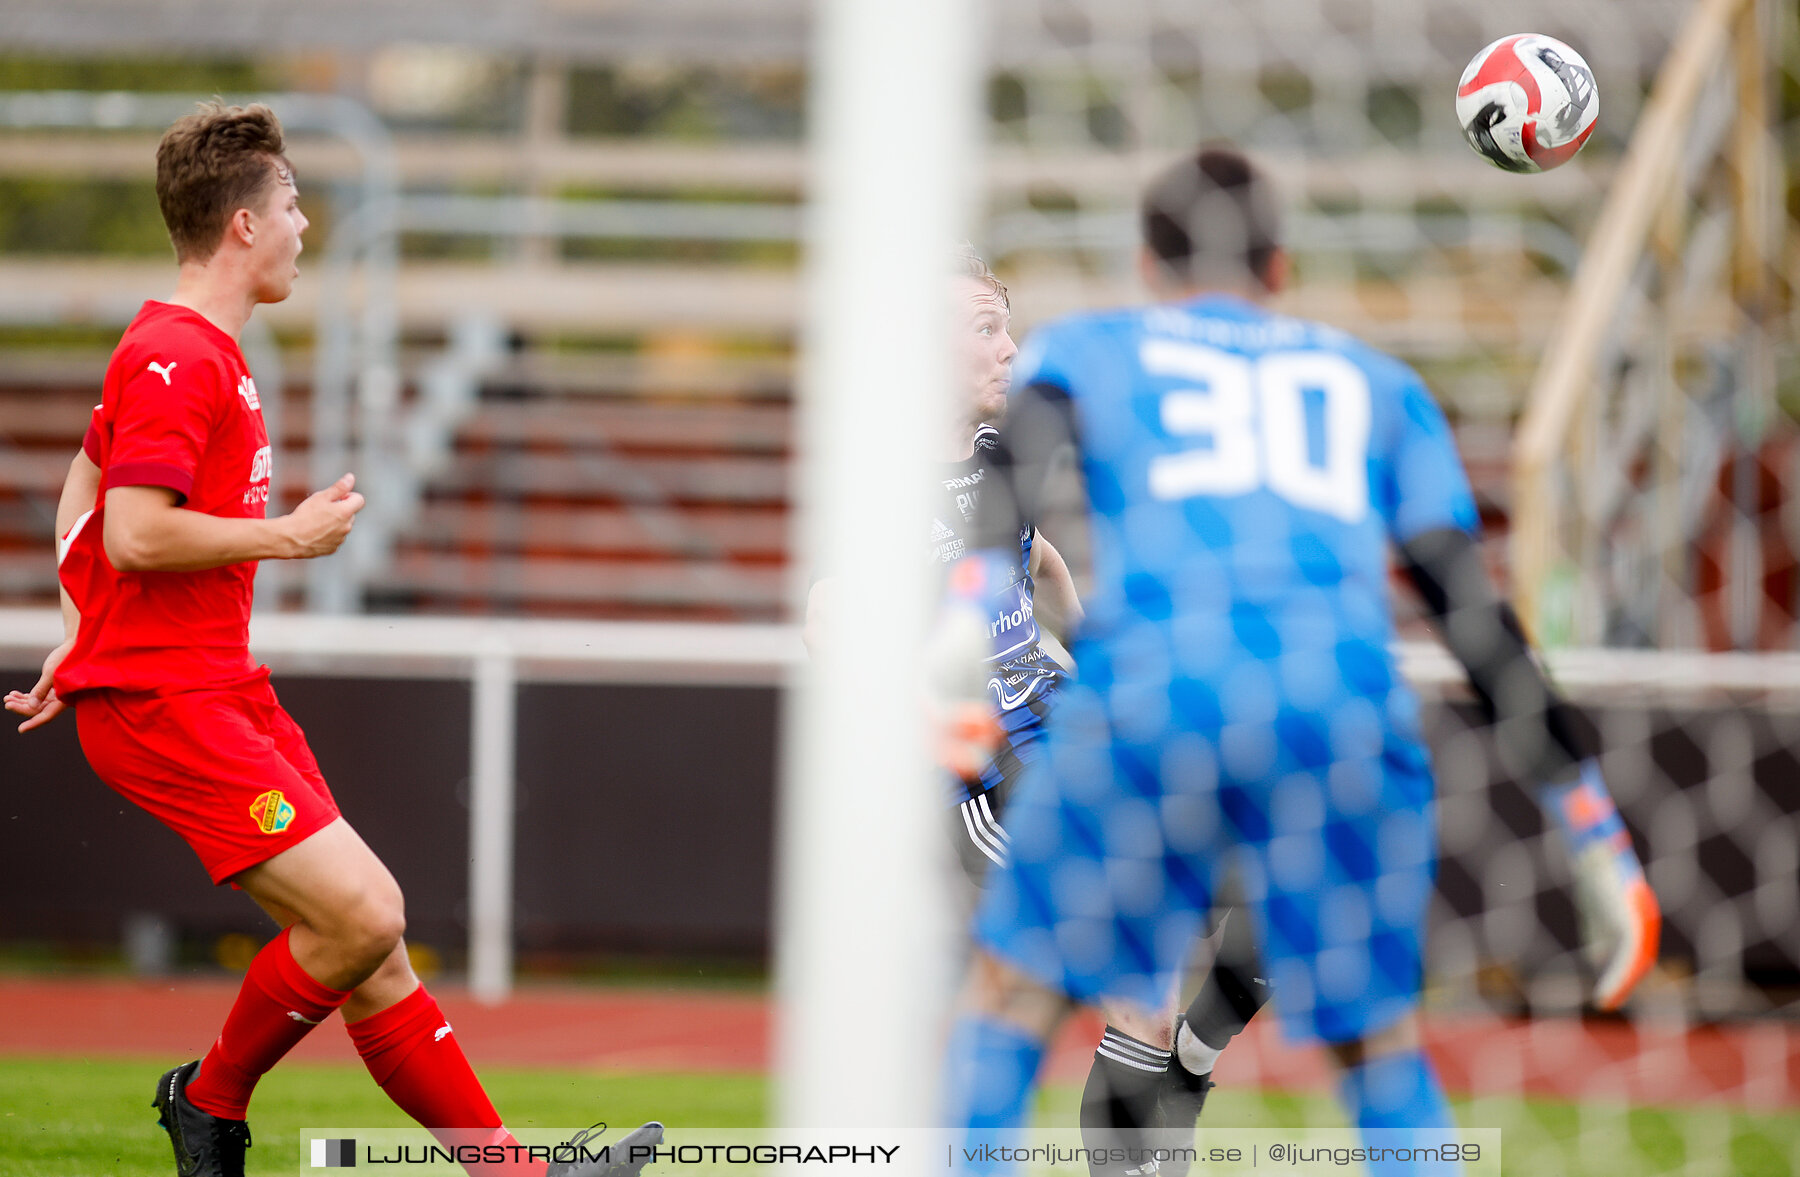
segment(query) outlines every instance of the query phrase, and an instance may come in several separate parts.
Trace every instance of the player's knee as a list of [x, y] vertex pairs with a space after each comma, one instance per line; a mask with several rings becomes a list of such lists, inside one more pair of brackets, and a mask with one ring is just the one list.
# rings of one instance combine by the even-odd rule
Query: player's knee
[[392, 908], [384, 911], [370, 923], [369, 933], [372, 944], [380, 946], [381, 959], [385, 960], [402, 942], [406, 929], [406, 922], [403, 909], [397, 905]]
[[1382, 1030], [1348, 1042], [1329, 1044], [1330, 1052], [1341, 1067], [1347, 1068], [1359, 1066], [1383, 1056], [1417, 1050], [1423, 1042], [1416, 1014], [1408, 1014]]
[[972, 965], [965, 1001], [969, 1008], [1019, 1027], [1041, 1037], [1048, 1036], [1071, 1007], [1067, 997], [1046, 987], [992, 954], [982, 951], [977, 953]]
[[1173, 1049], [1173, 1032], [1174, 1010], [1152, 1010], [1122, 1001], [1106, 1004], [1103, 1011], [1109, 1024], [1143, 1043], [1165, 1050]]
[[378, 947], [381, 958], [385, 960], [401, 942], [406, 930], [406, 922], [403, 903], [396, 896], [393, 901], [376, 904], [366, 920], [366, 931], [372, 947]]
[[355, 928], [349, 944], [350, 955], [363, 967], [372, 971], [390, 958], [396, 948], [402, 941], [405, 922], [385, 919], [373, 920], [358, 923]]
[[363, 895], [346, 921], [344, 938], [350, 955], [373, 970], [390, 956], [401, 942], [406, 928], [404, 905], [398, 890], [394, 888], [390, 892], [384, 889]]

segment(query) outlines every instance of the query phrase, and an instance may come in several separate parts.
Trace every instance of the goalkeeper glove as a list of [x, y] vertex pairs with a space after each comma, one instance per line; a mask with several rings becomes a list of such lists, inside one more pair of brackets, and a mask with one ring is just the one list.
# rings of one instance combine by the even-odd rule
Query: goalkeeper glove
[[951, 566], [939, 614], [927, 638], [924, 654], [927, 710], [934, 734], [938, 764], [966, 780], [976, 780], [1004, 740], [988, 694], [992, 640], [987, 627], [994, 593], [1009, 583], [1014, 570], [1001, 554], [983, 550], [966, 555]]
[[1599, 1010], [1617, 1010], [1656, 960], [1661, 921], [1659, 903], [1649, 886], [1629, 834], [1594, 761], [1587, 760], [1574, 783], [1545, 787], [1542, 801], [1566, 840], [1574, 869], [1574, 890], [1587, 957], [1597, 972], [1594, 1000]]
[[936, 741], [935, 760], [939, 765], [963, 780], [972, 782], [980, 780], [984, 770], [994, 758], [1004, 739], [1004, 734], [987, 701], [962, 701], [934, 707], [930, 716]]

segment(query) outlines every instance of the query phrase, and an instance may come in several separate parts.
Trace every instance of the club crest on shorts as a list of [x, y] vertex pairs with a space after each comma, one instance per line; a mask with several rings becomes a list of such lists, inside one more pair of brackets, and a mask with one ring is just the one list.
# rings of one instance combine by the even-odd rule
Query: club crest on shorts
[[277, 834], [285, 831], [295, 816], [295, 808], [285, 798], [280, 790], [271, 790], [257, 797], [249, 807], [249, 812], [264, 834]]

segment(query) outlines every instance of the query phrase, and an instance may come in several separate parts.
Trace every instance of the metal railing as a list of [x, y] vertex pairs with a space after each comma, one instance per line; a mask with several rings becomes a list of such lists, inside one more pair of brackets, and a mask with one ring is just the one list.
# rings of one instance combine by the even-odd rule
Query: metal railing
[[[395, 280], [398, 255], [395, 212], [399, 181], [393, 141], [384, 123], [362, 104], [340, 96], [300, 93], [252, 95], [278, 112], [287, 133], [324, 134], [349, 146], [358, 160], [358, 181], [334, 186], [340, 224], [327, 245], [315, 331], [312, 413], [313, 482], [324, 486], [341, 474], [346, 456], [352, 385], [366, 425], [392, 403], [398, 382]], [[192, 111], [202, 96], [124, 92], [43, 91], [0, 93], [0, 127], [15, 129], [117, 130], [133, 128], [161, 129]], [[350, 595], [341, 579], [351, 566], [347, 562], [326, 574], [332, 587], [314, 589], [315, 605], [342, 604]], [[259, 372], [270, 373], [280, 361], [266, 330], [254, 335]], [[264, 411], [275, 447], [282, 423], [279, 396]], [[98, 308], [106, 318], [127, 318], [136, 311], [135, 299], [122, 299], [119, 307]]]
[[[468, 833], [468, 962], [470, 987], [483, 1001], [503, 1001], [513, 984], [517, 691], [522, 684], [543, 682], [781, 686], [805, 659], [797, 627], [779, 625], [518, 621], [453, 618], [365, 617], [258, 613], [252, 623], [251, 650], [280, 674], [465, 680], [471, 692]], [[1626, 799], [1643, 791], [1649, 716], [1755, 703], [1760, 712], [1787, 725], [1800, 710], [1800, 655], [1569, 649], [1551, 652], [1548, 667], [1568, 694], [1613, 726], [1608, 754], [1641, 767], [1620, 777]], [[0, 609], [0, 668], [30, 675], [63, 633], [56, 609]], [[1395, 648], [1402, 673], [1424, 696], [1441, 700], [1468, 697], [1462, 667], [1436, 642], [1403, 642]], [[1792, 883], [1793, 823], [1749, 831], [1780, 844], [1767, 852], [1749, 852], [1774, 896], [1791, 905]], [[1745, 789], [1752, 763], [1725, 743], [1711, 749], [1729, 781], [1716, 798], [1722, 804]], [[1655, 836], [1667, 840], [1656, 869], [1680, 874], [1691, 838], [1673, 810], [1670, 828], [1655, 827]], [[1444, 746], [1442, 771], [1457, 779], [1469, 766], [1468, 748]], [[1768, 928], [1792, 927], [1769, 915]], [[443, 782], [446, 799], [456, 784]], [[1750, 893], [1744, 904], [1764, 902]]]
[[[466, 679], [471, 691], [469, 830], [469, 985], [479, 1000], [504, 1001], [513, 984], [515, 760], [516, 698], [519, 683], [536, 680], [643, 683], [680, 682], [778, 683], [803, 654], [797, 628], [774, 625], [521, 621], [258, 613], [251, 623], [253, 655], [282, 672]], [[62, 623], [56, 609], [0, 609], [0, 666], [31, 668], [62, 639]]]
[[[1705, 0], [1695, 5], [1658, 78], [1565, 302], [1567, 310], [1533, 382], [1514, 457], [1515, 501], [1511, 553], [1515, 597], [1527, 626], [1541, 642], [1603, 642], [1615, 625], [1594, 602], [1621, 599], [1631, 631], [1653, 644], [1682, 640], [1666, 598], [1681, 595], [1683, 549], [1697, 538], [1693, 499], [1705, 492], [1717, 467], [1694, 450], [1683, 404], [1707, 396], [1684, 388], [1675, 371], [1675, 335], [1692, 335], [1697, 320], [1729, 354], [1726, 395], [1737, 401], [1764, 402], [1773, 395], [1766, 330], [1780, 262], [1782, 217], [1770, 214], [1782, 159], [1769, 132], [1767, 23], [1774, 7], [1755, 0]], [[1633, 595], [1629, 585], [1607, 585], [1613, 525], [1630, 504], [1647, 514], [1638, 548], [1650, 591]], [[1691, 214], [1696, 191], [1722, 153], [1731, 177], [1730, 207], [1717, 216]], [[1628, 472], [1647, 450], [1656, 487], [1648, 503], [1629, 504]], [[1720, 288], [1734, 309], [1721, 320], [1707, 303]], [[1727, 413], [1756, 422], [1755, 406], [1741, 404]], [[1616, 421], [1606, 418], [1616, 396]]]

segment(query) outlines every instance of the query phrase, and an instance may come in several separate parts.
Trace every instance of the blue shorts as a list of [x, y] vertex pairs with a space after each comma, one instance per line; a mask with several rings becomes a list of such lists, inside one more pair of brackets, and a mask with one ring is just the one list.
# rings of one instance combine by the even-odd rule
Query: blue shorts
[[1401, 687], [1388, 701], [1357, 699], [1322, 713], [1279, 704], [1271, 722], [1243, 731], [1207, 723], [1217, 706], [1188, 706], [1207, 686], [1179, 678], [1159, 700], [1113, 696], [1114, 712], [1090, 684], [1064, 688], [1041, 761], [1025, 775], [1007, 810], [1012, 866], [994, 873], [976, 919], [979, 942], [1035, 978], [1084, 1002], [1118, 997], [1156, 1008], [1168, 1000], [1224, 870], [1237, 871], [1283, 1025], [1290, 1037], [1343, 1042], [1382, 1030], [1416, 1006], [1422, 978], [1422, 939], [1435, 859], [1435, 819], [1428, 759], [1414, 732], [1411, 694]]

